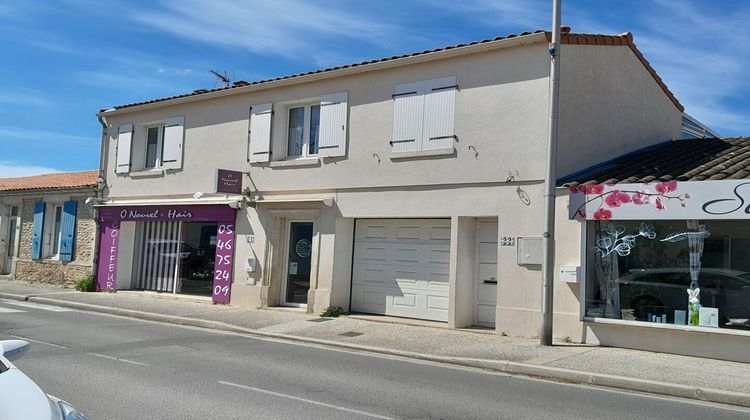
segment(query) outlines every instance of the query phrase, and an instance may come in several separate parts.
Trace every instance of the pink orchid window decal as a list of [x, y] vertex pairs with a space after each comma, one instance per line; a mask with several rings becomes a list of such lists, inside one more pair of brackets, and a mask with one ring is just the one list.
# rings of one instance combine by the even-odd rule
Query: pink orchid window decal
[[609, 210], [603, 208], [599, 208], [593, 215], [594, 219], [597, 220], [610, 220], [612, 216], [612, 212]]
[[[639, 190], [632, 190], [615, 188], [605, 191], [607, 185], [601, 184], [581, 185], [568, 187], [571, 193], [586, 193], [586, 199], [574, 212], [576, 218], [585, 219], [588, 211], [595, 220], [609, 220], [616, 216], [616, 209], [627, 205], [648, 206], [653, 205], [656, 210], [661, 211], [667, 210], [667, 202], [676, 201], [683, 207], [687, 207], [687, 201], [693, 196], [687, 192], [680, 194], [676, 193], [679, 186], [677, 181], [669, 181], [653, 184], [643, 184]], [[590, 203], [595, 203], [596, 208], [587, 207]]]

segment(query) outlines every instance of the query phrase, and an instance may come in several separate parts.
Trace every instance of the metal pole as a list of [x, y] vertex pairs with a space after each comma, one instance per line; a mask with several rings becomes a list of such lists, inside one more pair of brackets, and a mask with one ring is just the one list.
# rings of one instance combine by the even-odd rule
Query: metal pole
[[554, 288], [555, 244], [554, 236], [555, 230], [556, 166], [559, 100], [561, 5], [561, 0], [553, 0], [552, 40], [549, 47], [550, 59], [550, 113], [548, 135], [547, 166], [545, 181], [545, 230], [543, 236], [543, 245], [544, 251], [542, 267], [542, 327], [540, 333], [540, 345], [552, 345], [553, 337], [553, 310]]

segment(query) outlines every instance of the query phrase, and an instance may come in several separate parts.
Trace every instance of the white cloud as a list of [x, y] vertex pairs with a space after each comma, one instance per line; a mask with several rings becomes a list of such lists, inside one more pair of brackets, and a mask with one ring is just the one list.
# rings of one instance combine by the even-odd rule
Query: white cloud
[[[387, 46], [403, 39], [404, 33], [398, 26], [381, 23], [379, 17], [369, 17], [344, 11], [339, 7], [332, 7], [319, 2], [315, 3], [301, 0], [239, 2], [227, 0], [202, 1], [198, 0], [176, 1], [163, 1], [163, 9], [151, 8], [133, 11], [129, 16], [137, 23], [181, 38], [225, 47], [240, 48], [258, 54], [278, 55], [291, 58], [314, 59], [319, 54], [320, 46], [316, 41], [322, 38], [362, 41], [372, 45]], [[327, 50], [336, 42], [327, 42]]]
[[[81, 51], [71, 46], [65, 45], [58, 42], [40, 39], [30, 39], [25, 41], [31, 46], [47, 51], [49, 51], [61, 54], [80, 54]], [[41, 32], [33, 35], [39, 36], [40, 38], [44, 38]]]
[[481, 24], [498, 28], [498, 35], [503, 35], [507, 33], [499, 30], [508, 26], [525, 28], [524, 30], [530, 31], [551, 27], [551, 19], [552, 3], [547, 1], [533, 0], [466, 0], [458, 2], [451, 0], [438, 0], [429, 3], [433, 6], [455, 14], [470, 14], [472, 20], [478, 20]]
[[55, 132], [43, 130], [31, 129], [22, 127], [6, 126], [0, 126], [0, 141], [22, 141], [26, 143], [33, 141], [46, 142], [55, 141], [76, 142], [84, 143], [85, 147], [90, 147], [90, 143], [98, 144], [99, 139], [95, 137], [88, 137]]
[[54, 103], [33, 93], [28, 91], [9, 91], [5, 90], [5, 91], [0, 92], [0, 106], [27, 107], [43, 108], [48, 109], [52, 108]]
[[6, 178], [30, 176], [48, 173], [61, 172], [60, 170], [53, 168], [41, 166], [25, 165], [23, 164], [5, 161], [0, 161], [0, 178]]

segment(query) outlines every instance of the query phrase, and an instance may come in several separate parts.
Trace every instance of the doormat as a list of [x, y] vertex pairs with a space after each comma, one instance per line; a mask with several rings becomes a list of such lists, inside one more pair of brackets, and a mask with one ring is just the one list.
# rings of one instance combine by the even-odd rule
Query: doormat
[[319, 317], [321, 318], [317, 318], [308, 320], [310, 322], [321, 322], [332, 321], [333, 319], [334, 318], [329, 318]]
[[340, 336], [349, 337], [355, 337], [360, 336], [365, 334], [363, 333], [351, 331], [347, 331], [349, 332], [346, 332], [339, 334]]

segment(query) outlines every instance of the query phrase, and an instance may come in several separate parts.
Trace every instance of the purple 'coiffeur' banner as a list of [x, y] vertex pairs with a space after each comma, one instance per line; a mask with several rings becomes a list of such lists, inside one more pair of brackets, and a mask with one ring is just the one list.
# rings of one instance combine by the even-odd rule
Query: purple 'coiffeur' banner
[[101, 224], [100, 235], [100, 242], [97, 275], [97, 283], [99, 290], [103, 291], [112, 292], [116, 291], [117, 279], [116, 280], [118, 251], [119, 246], [120, 222], [116, 221], [106, 222]]
[[212, 300], [218, 303], [229, 303], [233, 272], [234, 231], [234, 223], [220, 222], [217, 228], [217, 237], [214, 270], [214, 274]]

